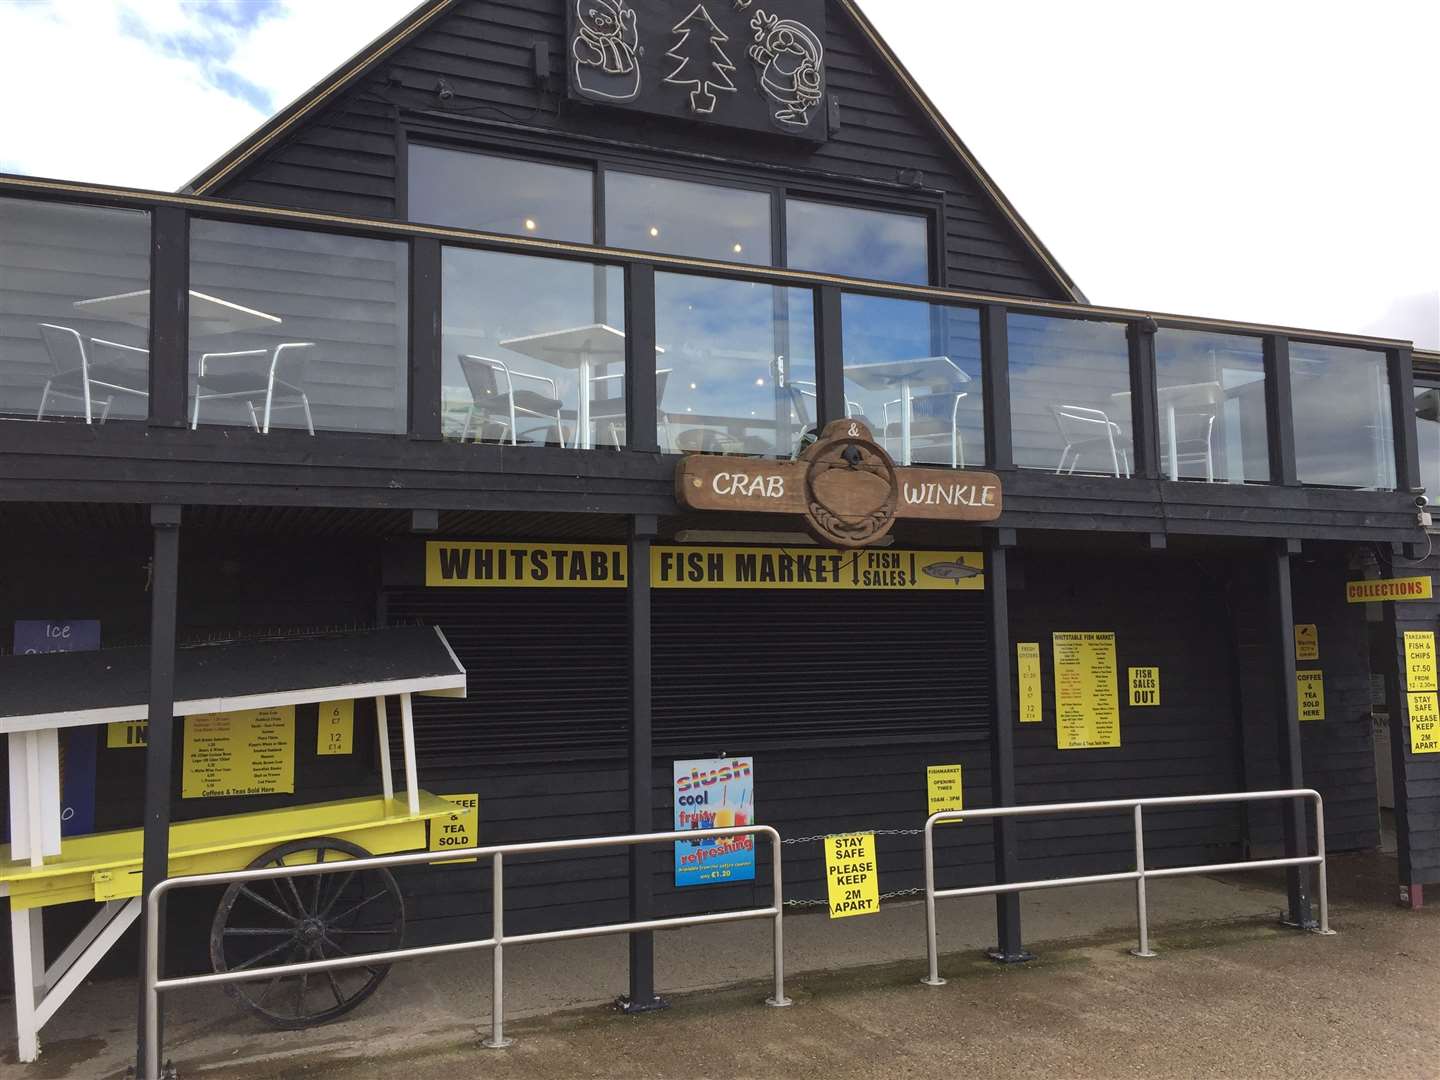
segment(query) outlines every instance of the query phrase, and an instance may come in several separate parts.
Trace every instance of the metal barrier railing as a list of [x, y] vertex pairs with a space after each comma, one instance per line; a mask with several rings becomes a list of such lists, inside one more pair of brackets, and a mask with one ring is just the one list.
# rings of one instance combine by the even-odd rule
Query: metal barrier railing
[[[779, 1008], [792, 1004], [784, 994], [782, 864], [779, 831], [763, 824], [737, 827], [511, 844], [169, 878], [152, 887], [146, 906], [147, 947], [145, 981], [145, 1080], [160, 1080], [160, 993], [166, 991], [318, 973], [484, 949], [493, 951], [492, 1032], [485, 1046], [498, 1049], [512, 1044], [504, 1035], [503, 955], [506, 946], [678, 928], [766, 918], [773, 919], [773, 994], [765, 1003]], [[484, 858], [493, 859], [492, 936], [485, 939], [367, 953], [353, 956], [165, 979], [158, 974], [161, 939], [160, 902], [167, 893], [180, 889], [383, 868], [405, 867]], [[510, 936], [504, 934], [504, 856], [644, 845], [752, 835], [766, 835], [772, 847], [772, 906], [736, 911], [630, 922]]]
[[[1131, 952], [1137, 956], [1150, 957], [1146, 885], [1147, 879], [1318, 864], [1319, 934], [1333, 934], [1329, 927], [1324, 816], [1322, 796], [1314, 789], [1290, 789], [1272, 791], [1062, 803], [938, 812], [928, 817], [924, 830], [925, 898], [929, 973], [921, 982], [935, 987], [946, 984], [939, 971], [935, 900], [942, 898], [994, 895], [1109, 882], [1135, 881], [1139, 947]], [[934, 825], [950, 821], [1057, 815], [1124, 809], [1133, 811], [1135, 843], [1135, 870], [1123, 872], [935, 890]], [[1174, 807], [1304, 798], [1315, 803], [1317, 855], [1146, 870], [1145, 864], [1143, 812], [1146, 807]]]

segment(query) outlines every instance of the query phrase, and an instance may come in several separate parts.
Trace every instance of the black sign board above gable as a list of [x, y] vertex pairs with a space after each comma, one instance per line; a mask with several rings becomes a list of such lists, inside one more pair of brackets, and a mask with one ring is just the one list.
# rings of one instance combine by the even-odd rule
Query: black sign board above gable
[[568, 85], [572, 98], [653, 115], [695, 120], [753, 131], [767, 131], [822, 143], [828, 138], [827, 87], [824, 46], [826, 25], [825, 0], [568, 0]]

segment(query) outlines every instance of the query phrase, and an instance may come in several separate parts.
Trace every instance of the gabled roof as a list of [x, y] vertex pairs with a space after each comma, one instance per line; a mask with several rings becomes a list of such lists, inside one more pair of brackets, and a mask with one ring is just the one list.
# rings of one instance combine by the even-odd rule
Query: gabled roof
[[[294, 131], [307, 118], [312, 116], [350, 89], [457, 5], [462, 0], [426, 0], [397, 23], [205, 169], [180, 190], [205, 196], [250, 162]], [[1087, 303], [1086, 297], [973, 155], [853, 0], [833, 0], [854, 22], [935, 129], [1017, 232], [1037, 261], [1068, 297], [1079, 303]]]

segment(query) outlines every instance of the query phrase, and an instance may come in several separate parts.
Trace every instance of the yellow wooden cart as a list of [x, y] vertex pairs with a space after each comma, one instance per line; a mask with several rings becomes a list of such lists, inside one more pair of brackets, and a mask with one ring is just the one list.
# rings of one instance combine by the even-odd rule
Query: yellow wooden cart
[[[177, 717], [367, 698], [375, 700], [382, 792], [375, 796], [187, 821], [170, 827], [170, 876], [352, 859], [426, 848], [428, 823], [457, 814], [457, 806], [418, 787], [411, 694], [464, 697], [466, 675], [440, 629], [415, 627], [315, 637], [239, 642], [178, 652], [175, 713]], [[11, 690], [0, 697], [0, 730], [9, 736], [10, 844], [0, 848], [0, 893], [9, 896], [19, 1060], [36, 1060], [39, 1031], [141, 913], [143, 830], [137, 829], [61, 838], [59, 730], [69, 726], [143, 722], [149, 704], [137, 696], [148, 660], [144, 649], [0, 658], [0, 677]], [[231, 886], [223, 894], [212, 922], [209, 951], [216, 971], [399, 948], [404, 935], [404, 902], [393, 876], [383, 869]], [[226, 990], [249, 1009], [278, 1027], [300, 1027], [331, 1020], [362, 1003], [384, 980], [388, 967], [357, 967], [317, 979], [298, 978], [236, 984]], [[44, 964], [43, 908], [91, 900], [101, 909], [51, 964]], [[393, 786], [387, 702], [399, 697], [405, 790], [398, 798]], [[36, 709], [39, 700], [53, 701], [55, 708]]]

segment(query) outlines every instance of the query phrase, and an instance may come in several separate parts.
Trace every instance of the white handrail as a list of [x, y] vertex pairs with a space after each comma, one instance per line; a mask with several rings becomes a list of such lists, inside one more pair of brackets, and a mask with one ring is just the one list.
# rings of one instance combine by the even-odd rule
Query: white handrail
[[[779, 832], [773, 827], [758, 824], [735, 827], [510, 844], [320, 863], [169, 878], [151, 888], [146, 905], [145, 1035], [145, 1080], [161, 1080], [160, 993], [165, 991], [331, 971], [490, 948], [493, 962], [492, 1032], [485, 1045], [494, 1049], [510, 1045], [503, 1032], [503, 954], [504, 946], [668, 929], [764, 918], [773, 919], [773, 994], [765, 1003], [779, 1008], [792, 1004], [784, 994], [782, 864]], [[159, 973], [162, 926], [159, 915], [164, 895], [178, 889], [383, 868], [427, 865], [432, 863], [485, 858], [493, 859], [492, 933], [489, 938], [201, 975], [161, 979]], [[504, 935], [504, 856], [757, 835], [766, 835], [772, 848], [772, 903], [768, 907], [692, 916], [656, 919], [510, 936]]]
[[[946, 984], [939, 971], [935, 899], [1000, 894], [1120, 881], [1135, 881], [1139, 946], [1133, 954], [1144, 957], [1154, 956], [1149, 947], [1146, 883], [1147, 879], [1318, 864], [1318, 895], [1320, 918], [1318, 933], [1330, 936], [1323, 799], [1314, 789], [1287, 789], [1270, 791], [1043, 804], [938, 812], [928, 817], [924, 829], [924, 854], [928, 976], [920, 981], [933, 987]], [[937, 823], [1097, 812], [1109, 810], [1132, 810], [1134, 823], [1135, 869], [1130, 871], [939, 890], [935, 888], [933, 829]], [[1143, 812], [1145, 808], [1191, 806], [1286, 799], [1307, 798], [1315, 803], [1317, 855], [1147, 870], [1145, 866]]]

